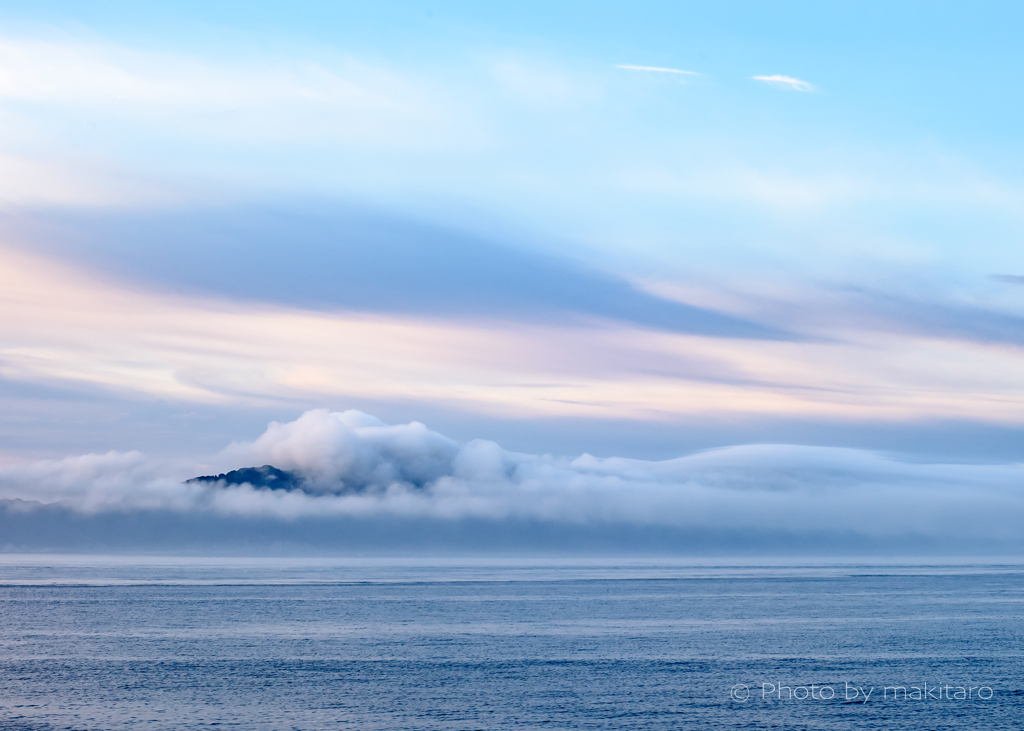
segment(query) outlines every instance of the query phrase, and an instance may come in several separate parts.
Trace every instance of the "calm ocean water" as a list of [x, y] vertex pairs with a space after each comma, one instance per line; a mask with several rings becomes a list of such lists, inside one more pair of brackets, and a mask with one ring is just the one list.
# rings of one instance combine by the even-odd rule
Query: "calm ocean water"
[[191, 560], [0, 556], [0, 729], [699, 729], [1018, 729], [1024, 726], [1024, 567], [1013, 565], [708, 565], [634, 561]]

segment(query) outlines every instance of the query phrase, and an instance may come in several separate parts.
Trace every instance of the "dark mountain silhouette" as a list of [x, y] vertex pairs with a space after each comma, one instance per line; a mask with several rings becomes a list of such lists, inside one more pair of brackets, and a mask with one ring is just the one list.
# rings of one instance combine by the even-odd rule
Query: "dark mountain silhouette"
[[256, 488], [266, 488], [292, 490], [301, 488], [303, 480], [301, 476], [277, 468], [270, 465], [259, 467], [242, 468], [221, 474], [209, 476], [201, 476], [190, 479], [186, 483], [195, 483], [199, 482], [214, 483], [222, 481], [227, 485], [239, 485], [247, 483]]

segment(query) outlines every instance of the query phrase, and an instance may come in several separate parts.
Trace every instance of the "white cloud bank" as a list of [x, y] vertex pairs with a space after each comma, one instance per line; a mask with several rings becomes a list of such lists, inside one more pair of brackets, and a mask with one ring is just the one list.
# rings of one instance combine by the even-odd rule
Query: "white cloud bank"
[[201, 468], [150, 460], [137, 452], [98, 454], [0, 468], [0, 497], [60, 504], [86, 513], [149, 509], [288, 519], [313, 516], [386, 516], [445, 519], [476, 518], [687, 527], [715, 530], [769, 530], [802, 533], [851, 532], [871, 537], [915, 536], [936, 539], [984, 539], [1016, 541], [1024, 524], [1024, 465], [913, 464], [861, 450], [778, 445], [733, 446], [660, 462], [584, 455], [575, 459], [508, 452], [493, 442], [476, 439], [462, 446], [419, 423], [388, 425], [361, 412], [314, 410], [289, 423], [272, 423], [256, 441], [232, 444], [217, 459], [224, 469], [270, 464], [305, 476], [305, 490], [256, 489], [251, 486], [182, 482]]
[[779, 74], [770, 75], [754, 76], [753, 79], [767, 83], [778, 88], [782, 88], [802, 92], [812, 92], [816, 89], [811, 83], [785, 75]]

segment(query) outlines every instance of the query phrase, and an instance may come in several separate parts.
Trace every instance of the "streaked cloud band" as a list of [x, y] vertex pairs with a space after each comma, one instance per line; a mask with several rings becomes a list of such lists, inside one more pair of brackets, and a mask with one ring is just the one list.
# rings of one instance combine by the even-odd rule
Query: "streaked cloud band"
[[755, 80], [764, 82], [777, 88], [781, 88], [803, 92], [812, 92], [816, 90], [814, 86], [809, 82], [786, 75], [778, 74], [772, 75], [762, 75], [751, 77]]
[[1024, 423], [1024, 391], [1019, 380], [1024, 352], [1001, 342], [981, 344], [945, 334], [873, 331], [853, 322], [828, 337], [797, 341], [751, 340], [661, 332], [596, 318], [548, 324], [450, 316], [445, 318], [343, 311], [323, 312], [269, 304], [256, 306], [217, 299], [166, 295], [116, 287], [29, 255], [0, 251], [0, 376], [30, 383], [77, 385], [193, 403], [283, 405], [349, 398], [412, 399], [501, 417], [554, 416], [664, 420], [686, 415], [748, 415], [849, 420], [962, 418], [1001, 424]]
[[695, 76], [700, 74], [697, 72], [667, 67], [661, 67], [626, 64], [619, 64], [614, 67], [617, 68], [627, 70], [650, 72], [666, 73]]

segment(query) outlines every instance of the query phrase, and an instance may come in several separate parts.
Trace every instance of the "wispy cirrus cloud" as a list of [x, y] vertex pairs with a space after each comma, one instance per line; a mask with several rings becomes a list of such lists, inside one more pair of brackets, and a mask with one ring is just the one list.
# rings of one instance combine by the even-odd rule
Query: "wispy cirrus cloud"
[[[90, 135], [121, 135], [126, 127], [151, 135], [166, 135], [189, 140], [213, 140], [222, 145], [303, 143], [375, 145], [379, 149], [425, 149], [445, 140], [480, 139], [465, 123], [471, 116], [439, 86], [422, 77], [367, 64], [341, 54], [241, 57], [235, 61], [151, 50], [108, 43], [22, 39], [0, 36], [0, 109], [7, 113], [6, 125], [16, 124], [32, 133], [21, 135], [40, 144], [37, 130], [47, 129], [47, 122], [85, 113], [95, 126]], [[47, 140], [52, 148], [63, 144], [59, 136]], [[4, 134], [4, 149], [12, 143]]]
[[700, 76], [698, 72], [667, 67], [661, 67], [626, 64], [617, 64], [615, 68], [634, 71], [665, 73], [689, 76]]
[[[507, 417], [550, 416], [635, 419], [655, 422], [682, 416], [809, 418], [844, 423], [883, 418], [904, 422], [932, 419], [963, 419], [994, 424], [1024, 424], [1024, 389], [1020, 381], [1024, 350], [1005, 346], [1020, 326], [1007, 319], [994, 323], [991, 335], [999, 340], [979, 348], [978, 337], [955, 319], [909, 329], [871, 327], [872, 323], [807, 323], [827, 338], [760, 340], [654, 330], [604, 318], [512, 321], [496, 315], [490, 317], [307, 309], [268, 302], [236, 301], [143, 291], [92, 279], [66, 267], [12, 250], [0, 250], [0, 378], [18, 382], [95, 388], [186, 403], [249, 406], [344, 399], [409, 400]], [[776, 317], [794, 319], [793, 311], [782, 309]]]
[[773, 86], [779, 88], [803, 92], [813, 92], [817, 89], [809, 82], [786, 75], [778, 74], [772, 75], [760, 75], [752, 77], [755, 80], [761, 81]]

